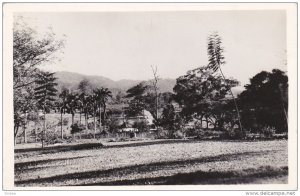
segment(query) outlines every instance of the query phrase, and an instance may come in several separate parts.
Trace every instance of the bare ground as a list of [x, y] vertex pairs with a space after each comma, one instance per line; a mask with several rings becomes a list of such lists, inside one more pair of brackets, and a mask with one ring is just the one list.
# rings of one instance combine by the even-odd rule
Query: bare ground
[[52, 146], [42, 149], [36, 147], [15, 149], [15, 186], [81, 186], [86, 185], [90, 186], [101, 185], [141, 185], [164, 184], [168, 185], [181, 184], [258, 184], [266, 183], [270, 184], [287, 183], [288, 170], [287, 151], [287, 141], [283, 140], [269, 141], [255, 141], [251, 142], [241, 141], [209, 141], [175, 140], [157, 140], [137, 142], [123, 142], [103, 143], [103, 145], [95, 140], [94, 143], [87, 143], [71, 145]]

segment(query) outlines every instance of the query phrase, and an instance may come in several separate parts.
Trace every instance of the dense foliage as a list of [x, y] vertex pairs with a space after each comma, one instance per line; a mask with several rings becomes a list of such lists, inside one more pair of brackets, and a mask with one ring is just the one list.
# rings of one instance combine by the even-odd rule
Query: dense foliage
[[263, 71], [257, 74], [252, 78], [250, 80], [250, 84], [245, 86], [246, 89], [240, 94], [239, 99], [240, 104], [242, 107], [242, 120], [245, 127], [246, 128], [254, 132], [259, 132], [264, 127], [268, 126], [276, 128], [276, 132], [287, 132], [288, 126], [288, 78], [285, 73], [277, 69], [273, 69], [272, 72]]

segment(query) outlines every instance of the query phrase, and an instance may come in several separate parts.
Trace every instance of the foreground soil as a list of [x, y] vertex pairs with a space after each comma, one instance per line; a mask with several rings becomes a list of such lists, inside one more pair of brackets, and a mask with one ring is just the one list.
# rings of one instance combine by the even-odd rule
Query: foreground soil
[[37, 147], [27, 148], [20, 146], [15, 149], [15, 186], [84, 186], [107, 185], [150, 185], [154, 184], [158, 185], [163, 184], [167, 185], [184, 184], [261, 184], [265, 183], [272, 184], [287, 183], [288, 171], [288, 160], [287, 156], [288, 152], [287, 146], [288, 142], [284, 140], [266, 141], [205, 141], [183, 140], [160, 140], [124, 142], [103, 142], [89, 140], [85, 143], [80, 144], [53, 146], [47, 147], [43, 149]]

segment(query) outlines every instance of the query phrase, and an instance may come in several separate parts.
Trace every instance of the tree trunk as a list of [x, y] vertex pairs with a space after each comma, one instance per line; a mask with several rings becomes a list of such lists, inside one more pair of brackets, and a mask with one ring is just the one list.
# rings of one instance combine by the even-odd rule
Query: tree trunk
[[95, 140], [96, 128], [96, 112], [94, 108], [94, 138]]
[[209, 127], [209, 122], [207, 117], [205, 117], [206, 121], [206, 129], [210, 128]]
[[61, 139], [63, 139], [63, 122], [62, 113], [62, 109], [61, 111]]
[[82, 113], [81, 107], [79, 112], [80, 114], [80, 121], [79, 121], [81, 125], [81, 111]]
[[26, 128], [27, 119], [26, 121], [26, 115], [25, 113], [24, 126], [23, 124], [24, 136], [24, 143], [27, 143], [27, 138], [26, 135], [27, 137]]
[[105, 126], [106, 120], [106, 105], [104, 102], [103, 111], [103, 123]]
[[75, 114], [73, 112], [72, 114], [72, 119], [71, 117], [72, 120], [71, 125], [75, 124], [74, 123], [74, 118]]
[[[244, 135], [244, 133], [241, 121], [240, 114], [236, 101], [232, 91], [230, 87], [229, 89], [234, 102], [235, 107], [237, 114], [239, 125], [241, 131]], [[224, 79], [226, 79], [224, 75], [220, 66], [221, 65], [218, 65], [221, 73]]]
[[156, 93], [156, 107], [155, 105], [156, 109], [156, 118], [158, 121], [158, 96], [157, 89], [155, 93]]
[[44, 143], [46, 128], [46, 113], [45, 102], [44, 105], [44, 128], [42, 134], [42, 148], [44, 148]]
[[87, 114], [85, 112], [85, 124], [86, 134], [88, 131], [88, 123]]
[[103, 111], [104, 115], [104, 120], [106, 117], [106, 104], [104, 103], [103, 109], [104, 113]]
[[16, 145], [17, 137], [17, 135], [19, 127], [18, 125], [15, 125], [14, 130], [14, 145]]
[[35, 123], [35, 142], [37, 142], [37, 127]]
[[279, 91], [281, 98], [281, 103], [283, 110], [286, 122], [288, 128], [288, 117], [287, 112], [285, 108], [283, 95], [282, 94], [282, 90], [280, 89], [280, 85], [279, 87]]
[[99, 128], [101, 134], [101, 104], [99, 104]]

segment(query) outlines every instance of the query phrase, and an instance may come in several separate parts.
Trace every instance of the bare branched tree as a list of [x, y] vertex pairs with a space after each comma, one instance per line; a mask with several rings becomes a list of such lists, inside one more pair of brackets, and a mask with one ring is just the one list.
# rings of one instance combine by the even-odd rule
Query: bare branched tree
[[154, 90], [155, 96], [155, 108], [156, 114], [156, 118], [157, 120], [159, 116], [158, 115], [158, 88], [157, 84], [158, 86], [159, 77], [157, 73], [157, 66], [153, 67], [151, 64], [151, 68], [153, 73], [153, 80], [151, 80], [151, 83]]

